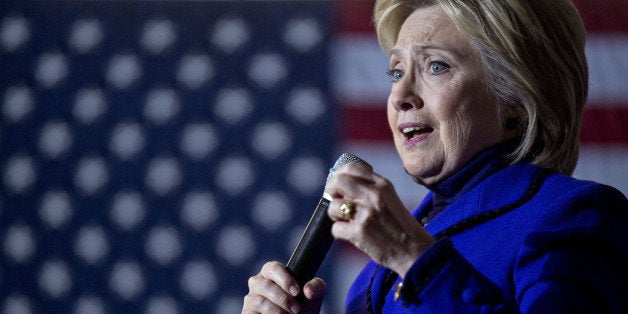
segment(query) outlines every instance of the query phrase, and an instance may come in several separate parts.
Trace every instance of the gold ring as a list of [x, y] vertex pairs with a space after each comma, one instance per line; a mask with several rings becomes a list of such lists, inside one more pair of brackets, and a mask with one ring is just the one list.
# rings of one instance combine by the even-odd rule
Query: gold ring
[[342, 204], [339, 209], [341, 213], [344, 220], [349, 221], [352, 219], [353, 210], [354, 204], [351, 202], [347, 201]]

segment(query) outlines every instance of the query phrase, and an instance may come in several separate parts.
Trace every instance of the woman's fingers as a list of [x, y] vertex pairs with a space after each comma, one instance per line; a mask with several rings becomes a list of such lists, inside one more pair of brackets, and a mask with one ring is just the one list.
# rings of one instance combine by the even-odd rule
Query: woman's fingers
[[243, 313], [279, 313], [283, 312], [296, 313], [300, 312], [300, 306], [295, 297], [299, 293], [299, 289], [295, 279], [291, 277], [283, 265], [277, 262], [268, 262], [262, 268], [261, 272], [248, 280], [249, 292], [244, 299]]
[[[287, 292], [280, 287], [274, 282], [261, 276], [254, 276], [249, 279], [250, 295], [254, 296], [251, 301], [253, 302], [253, 307], [267, 310], [281, 308], [286, 311], [294, 313], [298, 313], [298, 302]], [[267, 311], [259, 311], [263, 313]]]
[[244, 304], [242, 312], [243, 313], [299, 313], [300, 308], [298, 304], [294, 311], [288, 310], [285, 308], [274, 303], [270, 300], [263, 296], [249, 293], [244, 299]]
[[335, 238], [347, 240], [374, 260], [400, 274], [404, 274], [416, 259], [434, 240], [429, 234], [407, 210], [397, 194], [391, 182], [385, 178], [363, 167], [348, 165], [337, 170], [325, 189], [332, 197], [328, 210], [328, 216], [335, 222], [332, 228], [332, 233]]
[[354, 163], [350, 163], [338, 169], [330, 180], [326, 186], [326, 192], [335, 198], [346, 196], [357, 195], [363, 193], [364, 186], [365, 187], [373, 185], [373, 172], [364, 166]]
[[280, 263], [276, 262], [270, 262], [265, 264], [259, 274], [255, 275], [249, 279], [249, 292], [244, 298], [244, 302], [242, 313], [300, 313], [304, 314], [319, 313], [327, 290], [325, 282], [319, 278], [315, 278], [305, 284], [303, 291], [306, 299], [300, 305], [295, 296], [299, 294], [298, 290], [290, 289], [295, 281]]
[[260, 274], [271, 280], [281, 287], [285, 291], [289, 293], [293, 296], [297, 296], [300, 291], [299, 286], [296, 280], [290, 274], [287, 270], [284, 265], [276, 261], [272, 261], [265, 264], [262, 268]]
[[315, 278], [305, 284], [303, 289], [305, 297], [310, 300], [321, 300], [326, 295], [327, 289], [325, 282], [319, 278]]
[[306, 300], [303, 302], [300, 313], [307, 314], [319, 314], [327, 289], [326, 285], [322, 279], [318, 278], [314, 278], [308, 282], [304, 285], [303, 290]]

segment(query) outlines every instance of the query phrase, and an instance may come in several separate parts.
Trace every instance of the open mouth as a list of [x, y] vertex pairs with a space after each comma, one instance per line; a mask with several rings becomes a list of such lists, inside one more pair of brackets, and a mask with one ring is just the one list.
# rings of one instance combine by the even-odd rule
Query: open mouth
[[427, 125], [416, 125], [412, 126], [408, 126], [401, 128], [401, 132], [403, 133], [407, 140], [417, 139], [421, 139], [424, 138], [431, 133], [434, 129]]

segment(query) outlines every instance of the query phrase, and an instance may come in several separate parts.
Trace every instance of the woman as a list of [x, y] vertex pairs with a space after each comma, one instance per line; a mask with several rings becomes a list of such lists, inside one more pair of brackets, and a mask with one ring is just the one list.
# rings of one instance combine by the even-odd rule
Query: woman
[[[575, 168], [578, 152], [578, 137], [587, 91], [587, 67], [584, 52], [584, 29], [575, 7], [567, 0], [434, 0], [378, 0], [374, 19], [380, 45], [390, 55], [391, 92], [388, 101], [388, 119], [399, 155], [408, 174], [432, 191], [413, 213], [406, 211], [390, 182], [365, 167], [353, 163], [339, 168], [325, 189], [333, 198], [327, 213], [335, 222], [331, 231], [335, 238], [349, 241], [372, 259], [355, 281], [346, 299], [346, 313], [469, 313], [473, 312], [576, 313], [628, 312], [628, 201], [617, 189], [568, 177]], [[318, 313], [327, 288], [319, 277], [302, 287], [306, 300], [298, 303], [299, 286], [280, 263], [270, 261], [249, 282], [249, 294], [245, 297], [243, 313], [267, 312]]]

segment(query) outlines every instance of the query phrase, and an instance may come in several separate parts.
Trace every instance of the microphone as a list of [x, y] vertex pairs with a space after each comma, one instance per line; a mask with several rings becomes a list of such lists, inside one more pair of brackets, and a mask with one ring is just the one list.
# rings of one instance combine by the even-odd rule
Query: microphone
[[[305, 229], [286, 266], [288, 270], [297, 281], [301, 287], [315, 276], [327, 253], [334, 239], [331, 233], [331, 228], [334, 222], [327, 216], [327, 210], [332, 197], [328, 193], [324, 192], [322, 197], [318, 203]], [[349, 163], [357, 163], [372, 168], [367, 162], [352, 154], [348, 153], [343, 153], [338, 159], [330, 170], [325, 184], [327, 184], [338, 168]]]

